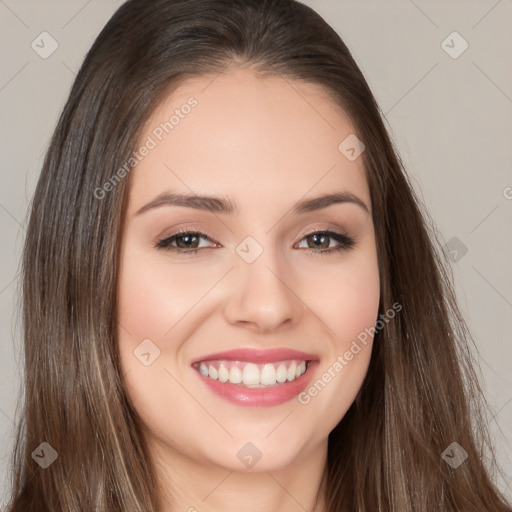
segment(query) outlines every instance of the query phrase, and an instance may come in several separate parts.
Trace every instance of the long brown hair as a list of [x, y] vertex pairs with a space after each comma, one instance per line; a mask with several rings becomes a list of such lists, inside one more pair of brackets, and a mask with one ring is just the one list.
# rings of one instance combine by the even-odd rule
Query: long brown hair
[[[508, 510], [507, 503], [491, 480], [491, 469], [496, 466], [484, 413], [485, 400], [479, 387], [467, 329], [455, 302], [451, 274], [431, 220], [420, 202], [386, 130], [378, 106], [362, 74], [339, 35], [314, 11], [295, 0], [130, 0], [121, 6], [98, 36], [79, 71], [51, 141], [33, 200], [23, 258], [24, 394], [13, 457], [11, 512], [77, 512], [81, 511], [154, 512], [160, 507], [155, 471], [141, 430], [141, 423], [127, 396], [117, 350], [116, 292], [121, 228], [129, 178], [122, 179], [106, 194], [95, 193], [130, 159], [145, 122], [159, 102], [190, 76], [222, 73], [230, 66], [256, 66], [260, 73], [322, 85], [337, 106], [348, 114], [366, 148], [362, 156], [371, 195], [381, 283], [380, 314], [399, 301], [403, 310], [376, 333], [369, 371], [355, 402], [330, 435], [324, 479], [328, 511], [473, 512]], [[440, 455], [455, 441], [468, 453], [467, 461], [453, 469]], [[46, 470], [36, 463], [37, 450], [48, 449], [47, 442], [58, 456]]]

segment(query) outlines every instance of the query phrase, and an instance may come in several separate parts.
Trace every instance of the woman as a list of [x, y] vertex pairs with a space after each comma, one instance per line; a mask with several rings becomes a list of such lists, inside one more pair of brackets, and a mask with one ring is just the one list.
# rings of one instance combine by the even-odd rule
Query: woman
[[12, 511], [175, 511], [179, 510], [456, 511], [509, 510], [481, 458], [488, 439], [480, 408], [482, 399], [467, 346], [469, 335], [456, 305], [451, 282], [430, 227], [387, 134], [371, 91], [341, 38], [314, 11], [295, 1], [131, 0], [121, 6], [98, 37], [79, 72], [49, 148], [33, 202], [23, 261], [26, 402], [14, 454]]

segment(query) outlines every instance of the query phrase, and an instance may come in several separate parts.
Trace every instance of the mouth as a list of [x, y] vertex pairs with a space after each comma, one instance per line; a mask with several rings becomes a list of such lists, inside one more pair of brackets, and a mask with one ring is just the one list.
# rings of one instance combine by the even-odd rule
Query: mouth
[[194, 362], [193, 367], [203, 376], [221, 382], [226, 382], [244, 387], [253, 388], [267, 388], [281, 385], [285, 383], [294, 381], [306, 372], [311, 361], [307, 360], [290, 360], [271, 363], [259, 364], [243, 361], [217, 360]]
[[311, 379], [313, 368], [319, 364], [319, 358], [313, 354], [286, 349], [271, 349], [265, 350], [241, 349], [213, 354], [195, 360], [190, 364], [199, 377], [211, 391], [237, 405], [254, 406], [267, 406], [278, 405], [291, 399], [302, 391]]

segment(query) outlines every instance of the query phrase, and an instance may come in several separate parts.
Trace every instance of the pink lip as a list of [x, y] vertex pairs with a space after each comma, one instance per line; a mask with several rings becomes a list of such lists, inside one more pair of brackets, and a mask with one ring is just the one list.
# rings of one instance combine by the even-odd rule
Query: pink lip
[[294, 350], [281, 348], [263, 350], [259, 349], [237, 349], [210, 354], [193, 360], [191, 364], [197, 363], [202, 361], [221, 360], [241, 361], [255, 363], [277, 362], [294, 359], [310, 361], [318, 360], [318, 356], [312, 354]]
[[[239, 349], [211, 354], [194, 360], [191, 364], [199, 377], [209, 389], [219, 396], [236, 405], [255, 407], [265, 407], [276, 406], [291, 400], [305, 389], [313, 377], [314, 369], [319, 365], [319, 358], [313, 354], [287, 349], [269, 349], [265, 350], [247, 349]], [[293, 359], [304, 360], [308, 361], [307, 371], [297, 379], [266, 388], [249, 388], [241, 385], [223, 382], [203, 376], [197, 369], [197, 365], [200, 361], [219, 360], [227, 360], [259, 363], [283, 361]]]

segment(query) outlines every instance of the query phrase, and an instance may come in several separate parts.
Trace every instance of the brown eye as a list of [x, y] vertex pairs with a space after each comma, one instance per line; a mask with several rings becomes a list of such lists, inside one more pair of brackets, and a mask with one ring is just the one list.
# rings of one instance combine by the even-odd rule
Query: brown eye
[[312, 242], [312, 245], [308, 248], [321, 249], [325, 249], [329, 248], [330, 242], [330, 237], [323, 233], [315, 233], [306, 237], [307, 240]]
[[197, 252], [200, 247], [199, 245], [201, 240], [210, 241], [210, 239], [204, 234], [200, 232], [188, 231], [181, 231], [161, 240], [156, 243], [155, 248], [164, 249], [181, 253], [188, 253], [193, 254]]
[[180, 248], [188, 249], [193, 248], [197, 248], [200, 240], [198, 236], [194, 234], [187, 234], [185, 235], [181, 235], [174, 237], [177, 245]]
[[[321, 254], [327, 254], [333, 251], [337, 251], [348, 250], [355, 245], [355, 240], [351, 237], [345, 234], [331, 231], [318, 231], [316, 232], [310, 233], [301, 240], [307, 240], [307, 249], [311, 250], [311, 252]], [[330, 247], [331, 238], [338, 242], [338, 246]]]

